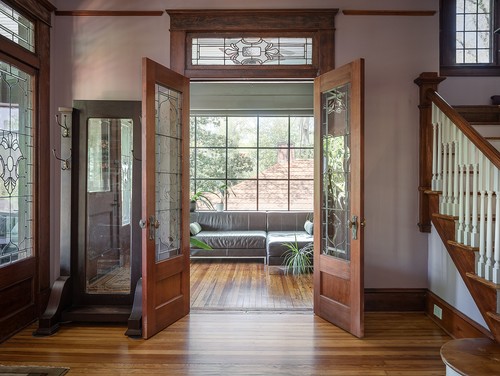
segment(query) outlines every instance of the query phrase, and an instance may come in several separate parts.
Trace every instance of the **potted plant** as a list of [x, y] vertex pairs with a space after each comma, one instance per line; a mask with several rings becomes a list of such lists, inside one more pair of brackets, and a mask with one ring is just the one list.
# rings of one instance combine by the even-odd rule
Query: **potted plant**
[[235, 196], [236, 196], [230, 185], [226, 184], [221, 185], [217, 187], [218, 192], [217, 196], [220, 198], [220, 202], [216, 203], [214, 206], [216, 211], [222, 212], [224, 209], [224, 205], [227, 196], [228, 198], [231, 193]]
[[294, 275], [309, 273], [312, 271], [313, 267], [312, 257], [313, 253], [313, 243], [306, 244], [305, 246], [301, 247], [298, 245], [297, 238], [294, 243], [285, 243], [283, 244], [287, 249], [285, 256], [284, 264], [285, 268], [285, 274], [289, 274], [287, 273], [290, 272]]
[[216, 193], [208, 191], [198, 191], [194, 193], [193, 193], [190, 198], [190, 211], [193, 212], [196, 210], [197, 202], [199, 201], [205, 205], [205, 206], [211, 210], [215, 210], [214, 206], [211, 201], [207, 194], [212, 194], [218, 196]]

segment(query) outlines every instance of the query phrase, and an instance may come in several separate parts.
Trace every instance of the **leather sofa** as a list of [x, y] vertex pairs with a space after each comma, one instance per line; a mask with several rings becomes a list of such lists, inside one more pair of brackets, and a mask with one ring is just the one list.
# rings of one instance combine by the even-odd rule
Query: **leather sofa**
[[251, 212], [247, 211], [235, 212], [231, 211], [221, 212], [202, 212], [191, 213], [190, 223], [198, 223], [202, 230], [193, 236], [211, 246], [212, 250], [205, 250], [191, 247], [191, 258], [260, 258], [269, 265], [282, 265], [284, 261], [284, 255], [287, 249], [284, 243], [292, 243], [296, 240], [300, 247], [313, 242], [313, 236], [305, 232], [304, 225], [310, 213], [306, 212]]

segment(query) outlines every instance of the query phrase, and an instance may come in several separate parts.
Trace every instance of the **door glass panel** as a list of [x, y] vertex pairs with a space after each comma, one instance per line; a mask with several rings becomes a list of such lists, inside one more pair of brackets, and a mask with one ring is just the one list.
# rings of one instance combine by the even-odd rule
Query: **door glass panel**
[[155, 179], [155, 194], [156, 216], [156, 225], [155, 238], [156, 260], [158, 262], [181, 254], [180, 239], [181, 225], [181, 129], [182, 97], [180, 93], [156, 84], [155, 96], [156, 106], [156, 127], [155, 140], [156, 144], [155, 153], [156, 162]]
[[33, 136], [33, 107], [32, 103], [33, 91], [33, 77], [11, 65], [0, 61], [0, 265], [5, 266], [18, 261], [33, 256], [33, 193], [32, 188], [34, 183], [33, 158], [35, 141]]
[[346, 260], [350, 260], [350, 248], [351, 230], [349, 226], [350, 220], [349, 194], [350, 188], [350, 83], [322, 93], [322, 111], [321, 115], [322, 133], [323, 177], [324, 175], [322, 198], [322, 212], [323, 228], [322, 253], [328, 255]]
[[87, 240], [86, 263], [86, 292], [90, 294], [129, 294], [131, 287], [131, 233], [130, 218], [131, 214], [132, 172], [132, 119], [89, 118], [88, 123], [87, 149], [88, 153], [87, 164]]

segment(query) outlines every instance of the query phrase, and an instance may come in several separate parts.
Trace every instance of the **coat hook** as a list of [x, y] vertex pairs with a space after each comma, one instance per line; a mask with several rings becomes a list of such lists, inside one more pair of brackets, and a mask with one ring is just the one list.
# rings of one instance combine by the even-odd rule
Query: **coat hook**
[[62, 137], [69, 137], [69, 128], [67, 125], [67, 115], [65, 114], [63, 114], [63, 124], [59, 119], [59, 115], [57, 114], [55, 115], [56, 121], [56, 122], [62, 129], [62, 134], [61, 132]]
[[142, 159], [136, 157], [134, 151], [134, 149], [132, 149], [131, 152], [133, 159], [138, 161], [142, 161]]
[[56, 155], [56, 150], [54, 149], [52, 149], [53, 154], [56, 159], [60, 161], [61, 161], [61, 169], [64, 170], [69, 170], [70, 168], [70, 164], [69, 160], [71, 159], [71, 148], [70, 151], [70, 155], [68, 158], [64, 159]]

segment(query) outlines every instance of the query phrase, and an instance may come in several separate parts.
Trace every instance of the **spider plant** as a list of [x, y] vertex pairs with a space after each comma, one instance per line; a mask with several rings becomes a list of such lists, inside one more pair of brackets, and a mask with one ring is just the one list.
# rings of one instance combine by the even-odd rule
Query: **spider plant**
[[302, 247], [299, 246], [296, 237], [295, 242], [291, 243], [285, 243], [283, 244], [287, 249], [284, 254], [285, 254], [284, 264], [285, 268], [285, 274], [291, 271], [292, 274], [295, 275], [303, 274], [311, 272], [313, 267], [312, 257], [313, 251], [313, 243], [309, 243]]

